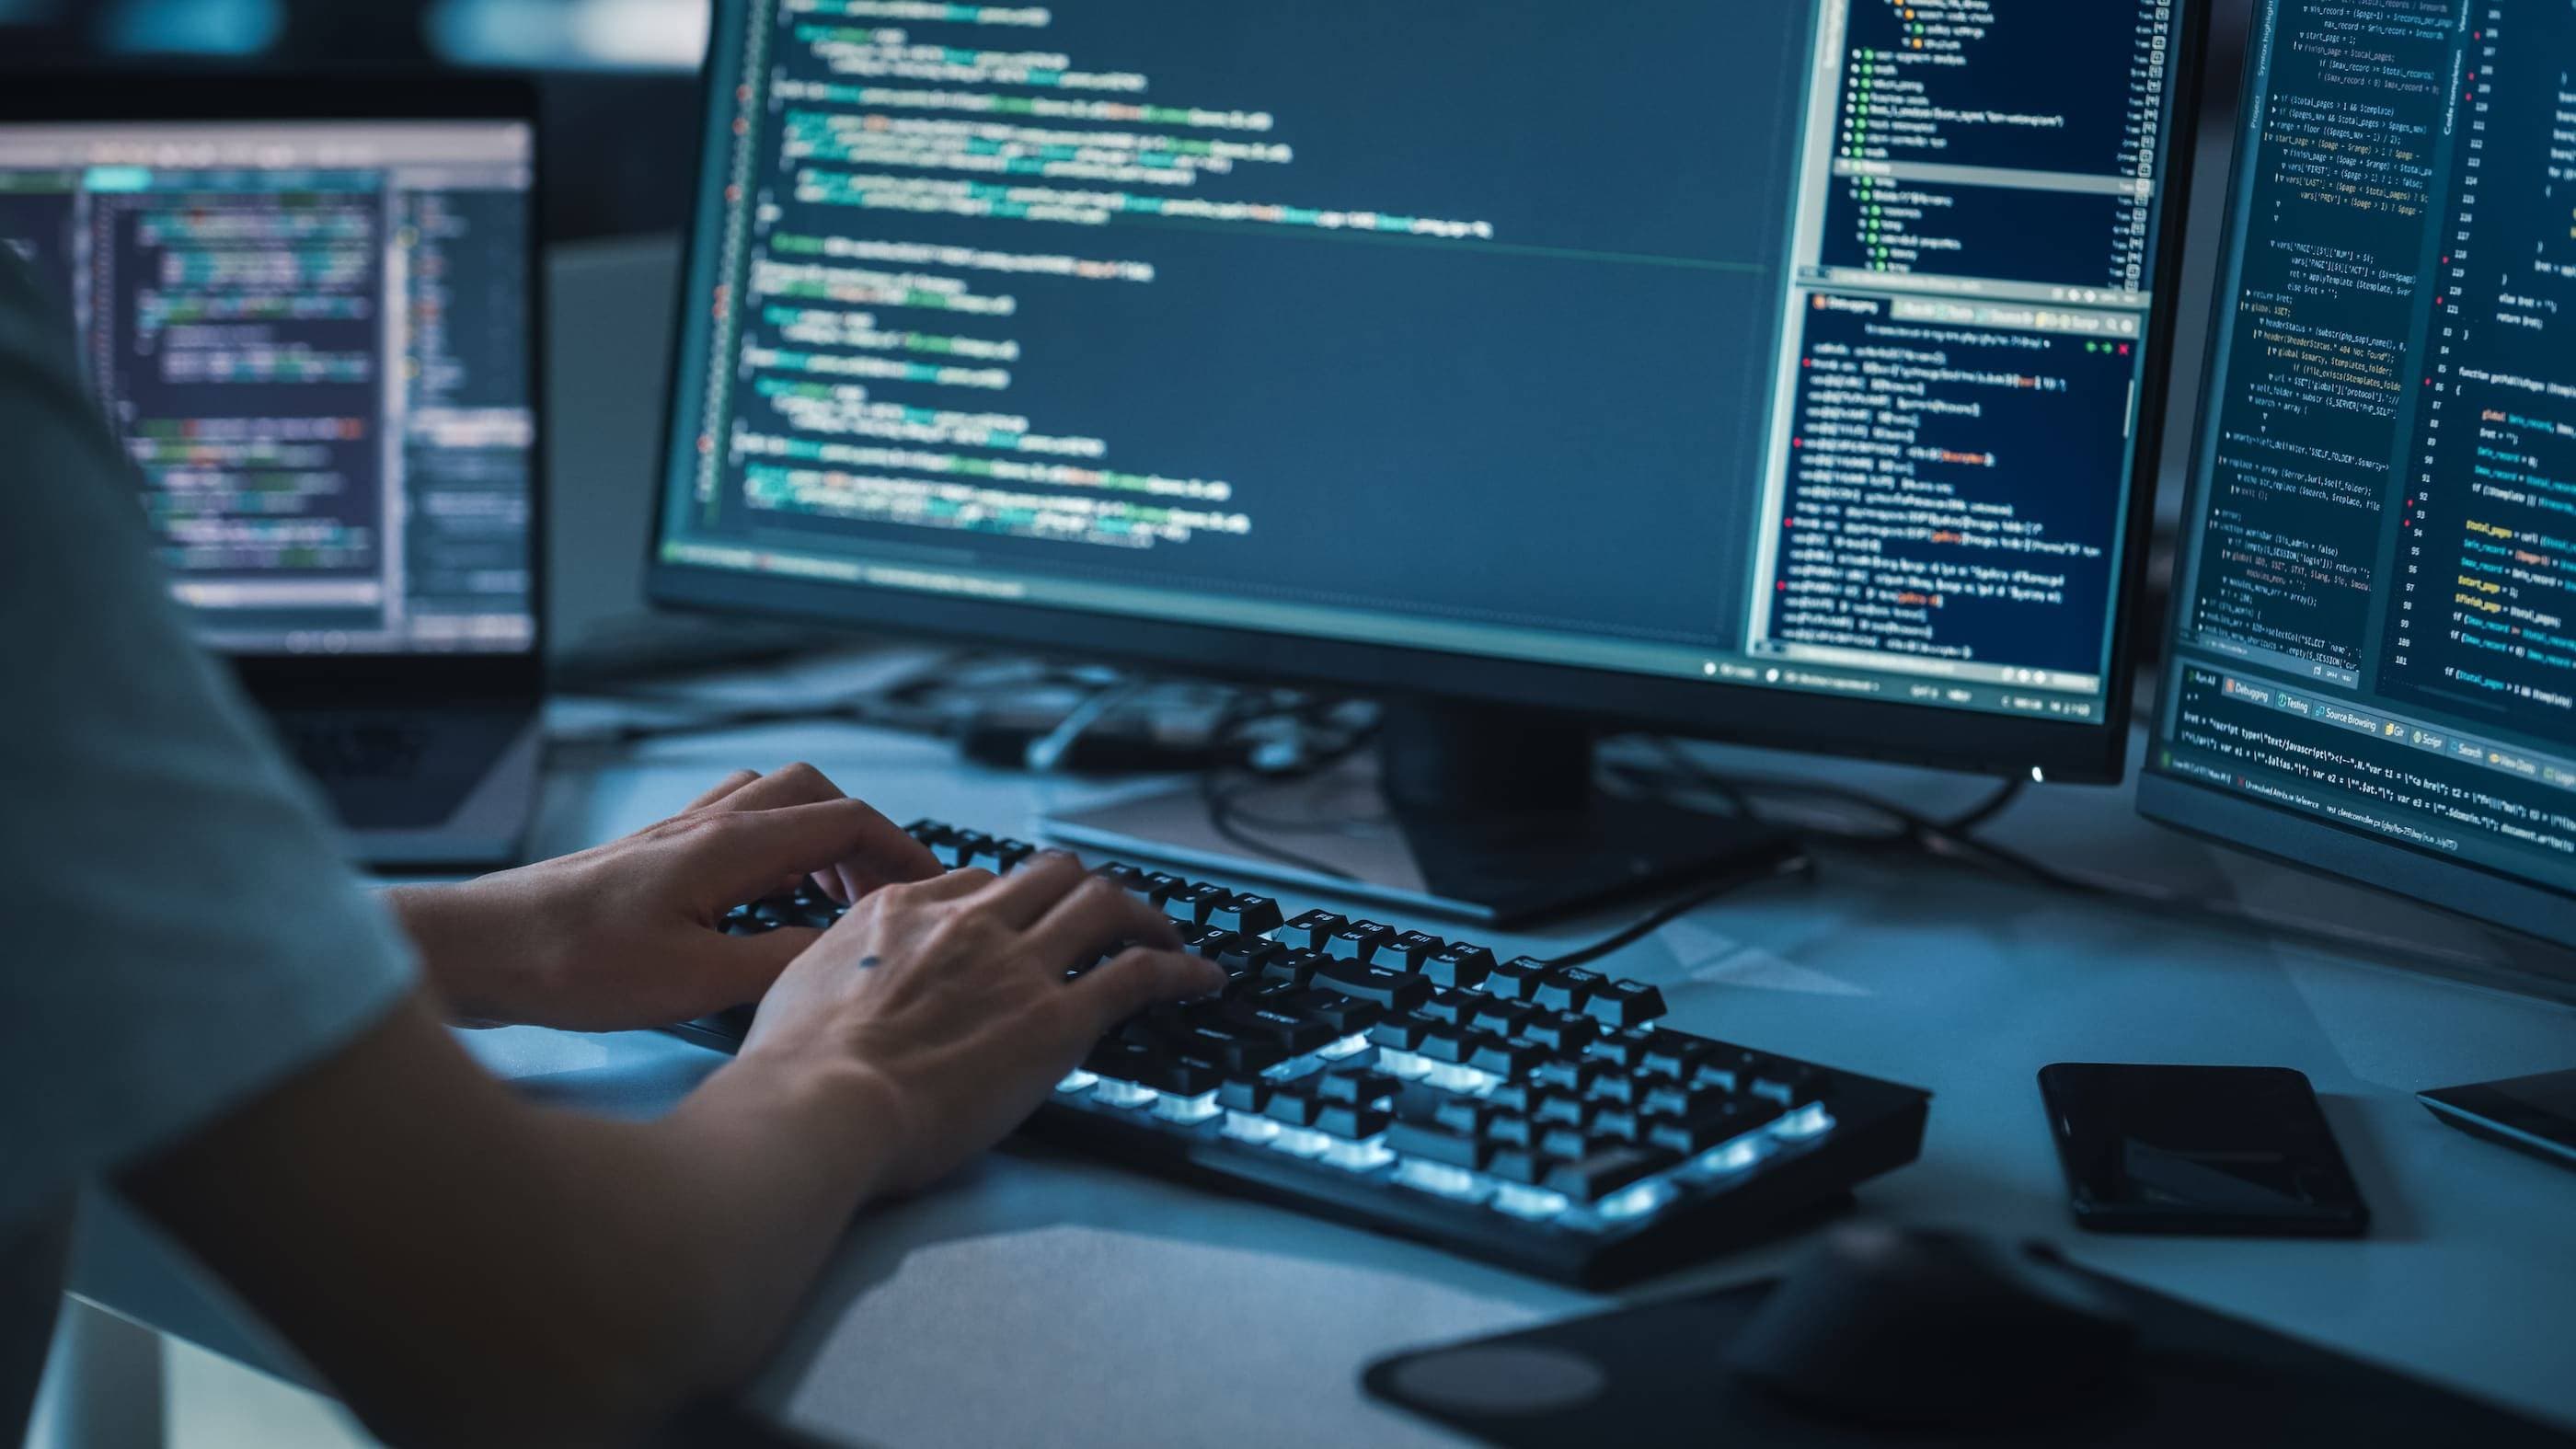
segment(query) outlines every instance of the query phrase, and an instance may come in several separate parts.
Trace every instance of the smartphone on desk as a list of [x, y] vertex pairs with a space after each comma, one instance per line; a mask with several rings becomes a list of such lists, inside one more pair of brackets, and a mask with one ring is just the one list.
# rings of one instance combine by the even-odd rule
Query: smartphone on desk
[[2061, 1063], [2041, 1069], [2039, 1083], [2068, 1183], [2078, 1226], [2098, 1231], [2246, 1235], [2355, 1236], [2367, 1230], [2369, 1212], [2306, 1077], [2290, 1069]]

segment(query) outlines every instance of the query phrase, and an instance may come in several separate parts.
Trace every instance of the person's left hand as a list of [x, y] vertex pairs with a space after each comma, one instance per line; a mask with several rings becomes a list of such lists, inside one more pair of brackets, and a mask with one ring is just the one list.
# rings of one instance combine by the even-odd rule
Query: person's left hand
[[455, 885], [394, 888], [387, 899], [420, 951], [429, 977], [458, 1019], [600, 1032], [660, 1026], [754, 1001], [820, 933], [787, 927], [761, 936], [726, 937], [717, 922], [733, 906], [790, 890], [808, 877], [836, 899], [849, 904], [888, 884], [934, 878], [942, 869], [930, 853], [866, 803], [848, 798], [818, 770], [800, 763], [767, 775], [739, 771], [672, 819], [596, 849]]

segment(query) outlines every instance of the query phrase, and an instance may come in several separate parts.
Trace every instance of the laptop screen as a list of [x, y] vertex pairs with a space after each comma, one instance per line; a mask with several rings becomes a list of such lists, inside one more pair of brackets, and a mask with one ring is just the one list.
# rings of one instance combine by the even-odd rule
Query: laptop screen
[[515, 653], [535, 647], [532, 500], [536, 420], [530, 327], [534, 128], [511, 120], [0, 124], [0, 235], [68, 305], [91, 387], [147, 481], [142, 503], [181, 599], [207, 644], [237, 654]]

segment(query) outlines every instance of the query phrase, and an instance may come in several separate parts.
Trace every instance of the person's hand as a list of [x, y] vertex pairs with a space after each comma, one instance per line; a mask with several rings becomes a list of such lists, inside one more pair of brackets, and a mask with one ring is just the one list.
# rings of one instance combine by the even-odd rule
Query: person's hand
[[397, 888], [387, 894], [453, 1014], [463, 1019], [605, 1031], [664, 1025], [758, 1000], [782, 970], [821, 933], [789, 927], [764, 936], [728, 937], [717, 929], [722, 914], [737, 905], [790, 890], [809, 876], [838, 901], [855, 902], [890, 884], [934, 878], [941, 869], [929, 852], [868, 805], [849, 798], [811, 766], [794, 765], [768, 775], [738, 772], [674, 818], [599, 848], [457, 885]]
[[[1223, 988], [1226, 976], [1214, 963], [1184, 953], [1174, 925], [1124, 888], [1088, 875], [1071, 856], [1048, 854], [1001, 879], [981, 870], [961, 870], [924, 883], [891, 886], [865, 898], [786, 970], [763, 1001], [740, 1060], [754, 1071], [763, 1062], [839, 1063], [867, 1077], [882, 1118], [867, 1125], [884, 1143], [878, 1191], [908, 1193], [935, 1181], [1015, 1128], [1119, 1021], [1158, 1002], [1208, 995]], [[1120, 954], [1069, 982], [1065, 973], [1114, 949]]]

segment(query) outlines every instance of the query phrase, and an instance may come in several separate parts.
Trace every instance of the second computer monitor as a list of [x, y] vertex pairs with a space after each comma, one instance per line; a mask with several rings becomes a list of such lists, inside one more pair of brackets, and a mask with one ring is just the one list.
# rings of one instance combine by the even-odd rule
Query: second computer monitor
[[445, 656], [468, 677], [535, 665], [536, 410], [532, 336], [535, 121], [508, 86], [459, 82], [190, 79], [137, 75], [0, 82], [0, 244], [18, 255], [74, 328], [84, 378], [144, 476], [141, 504], [176, 595], [205, 643], [247, 660], [333, 660], [329, 679], [286, 663], [325, 691], [345, 685], [348, 660], [378, 658], [389, 673], [419, 673], [425, 656]]
[[1164, 662], [1581, 711], [1670, 727], [1990, 769], [2115, 774], [2125, 725], [2124, 631], [2157, 427], [2173, 247], [2169, 212], [2200, 15], [2181, 0], [1829, 0], [1816, 4], [1326, 3], [1284, 7], [1125, 0], [1058, 8], [871, 0], [723, 0], [715, 8], [710, 128], [653, 587], [665, 601], [953, 631]]

